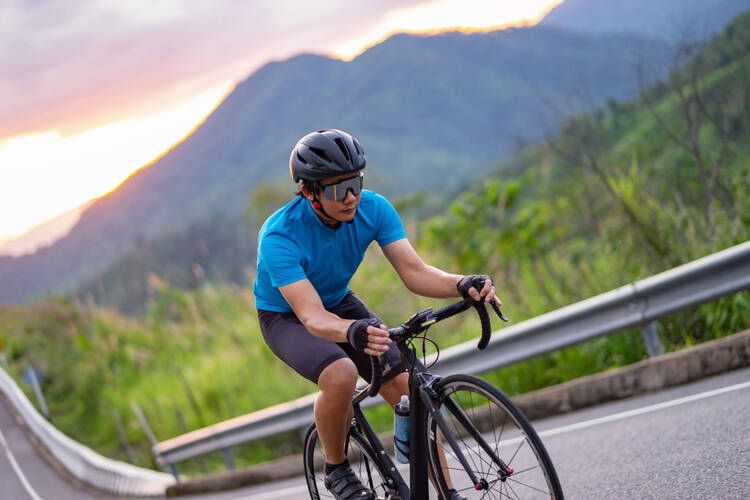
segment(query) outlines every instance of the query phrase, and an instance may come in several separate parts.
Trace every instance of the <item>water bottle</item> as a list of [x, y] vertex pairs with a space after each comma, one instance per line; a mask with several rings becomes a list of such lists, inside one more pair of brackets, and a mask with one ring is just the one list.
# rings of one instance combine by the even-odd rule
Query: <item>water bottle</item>
[[397, 461], [404, 464], [409, 462], [409, 399], [407, 395], [402, 395], [400, 402], [395, 405], [394, 426], [394, 454]]

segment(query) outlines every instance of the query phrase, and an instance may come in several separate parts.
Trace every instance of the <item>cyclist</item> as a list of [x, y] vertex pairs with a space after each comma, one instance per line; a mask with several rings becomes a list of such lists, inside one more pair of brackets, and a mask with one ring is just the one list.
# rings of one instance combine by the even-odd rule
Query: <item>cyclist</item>
[[[435, 298], [462, 296], [499, 303], [492, 280], [486, 276], [450, 274], [424, 263], [408, 241], [398, 214], [385, 198], [363, 188], [363, 172], [367, 160], [359, 142], [346, 132], [330, 129], [311, 133], [301, 138], [292, 150], [289, 165], [292, 179], [299, 184], [298, 196], [269, 217], [259, 231], [258, 241], [257, 274], [254, 289], [261, 331], [266, 342], [273, 352], [302, 376], [318, 385], [321, 392], [314, 405], [314, 418], [325, 455], [325, 485], [337, 499], [374, 499], [352, 471], [345, 456], [344, 445], [353, 412], [351, 403], [358, 374], [369, 381], [370, 373], [369, 356], [379, 356], [390, 368], [398, 365], [401, 355], [388, 337], [386, 325], [349, 289], [349, 282], [360, 263], [369, 244], [375, 240], [407, 288], [414, 293]], [[382, 387], [380, 394], [393, 408], [403, 394], [408, 394], [408, 375], [405, 371]], [[450, 499], [464, 498], [455, 492]]]

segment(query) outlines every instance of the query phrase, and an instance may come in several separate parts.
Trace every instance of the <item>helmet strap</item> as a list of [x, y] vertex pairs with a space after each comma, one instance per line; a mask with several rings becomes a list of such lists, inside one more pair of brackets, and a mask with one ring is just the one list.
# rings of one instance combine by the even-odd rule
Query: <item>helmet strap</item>
[[316, 183], [313, 190], [313, 196], [312, 205], [314, 209], [318, 211], [325, 216], [325, 217], [334, 222], [329, 222], [324, 220], [322, 221], [325, 225], [334, 229], [337, 229], [341, 226], [342, 222], [332, 217], [323, 209], [322, 204], [318, 199], [317, 195], [317, 191], [319, 187]]

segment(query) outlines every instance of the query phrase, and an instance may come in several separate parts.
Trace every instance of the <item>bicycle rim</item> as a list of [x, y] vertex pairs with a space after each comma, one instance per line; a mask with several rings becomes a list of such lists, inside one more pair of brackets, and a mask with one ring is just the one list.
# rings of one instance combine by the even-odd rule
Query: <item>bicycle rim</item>
[[[479, 481], [486, 481], [487, 488], [478, 491], [430, 414], [427, 419], [430, 470], [444, 493], [452, 486], [468, 499], [508, 499], [545, 498], [562, 499], [563, 495], [557, 476], [549, 456], [534, 429], [522, 413], [510, 400], [491, 384], [470, 375], [454, 375], [441, 380], [438, 390], [443, 399], [440, 408], [450, 430], [455, 436], [470, 468]], [[467, 430], [445, 400], [449, 397], [478, 431], [488, 446], [514, 472], [503, 480], [500, 470], [487, 451]], [[441, 448], [446, 460], [441, 459]]]
[[[352, 469], [363, 484], [374, 492], [378, 498], [386, 498], [386, 493], [390, 491], [386, 482], [385, 475], [381, 469], [380, 464], [374, 460], [371, 448], [362, 436], [356, 431], [351, 428], [347, 438], [346, 452]], [[323, 467], [325, 456], [314, 424], [307, 431], [304, 442], [304, 467], [307, 484], [311, 499], [315, 500], [322, 499], [331, 499], [335, 497], [325, 488]]]

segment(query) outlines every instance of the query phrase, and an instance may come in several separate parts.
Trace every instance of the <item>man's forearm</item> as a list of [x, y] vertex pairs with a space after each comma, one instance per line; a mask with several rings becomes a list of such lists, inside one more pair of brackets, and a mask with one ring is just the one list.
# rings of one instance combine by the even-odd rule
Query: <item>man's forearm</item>
[[463, 276], [454, 274], [447, 273], [433, 266], [425, 265], [420, 269], [414, 271], [402, 277], [404, 283], [410, 291], [416, 294], [428, 297], [439, 298], [457, 297], [459, 294], [456, 285]]
[[338, 343], [347, 342], [347, 330], [354, 320], [348, 319], [343, 319], [334, 314], [324, 310], [304, 317], [299, 317], [299, 319], [308, 331], [314, 335]]

